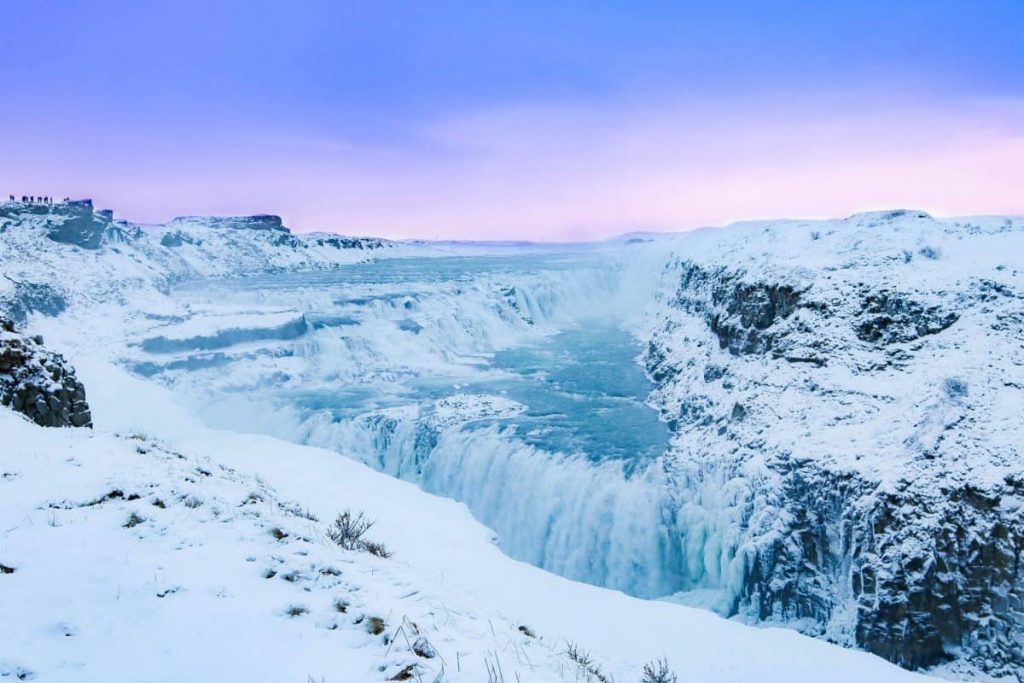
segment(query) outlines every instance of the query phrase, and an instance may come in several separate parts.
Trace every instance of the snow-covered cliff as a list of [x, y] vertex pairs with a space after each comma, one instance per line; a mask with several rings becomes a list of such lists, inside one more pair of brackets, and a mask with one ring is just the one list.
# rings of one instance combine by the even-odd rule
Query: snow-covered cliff
[[921, 212], [896, 211], [852, 216], [844, 221], [755, 223], [688, 235], [677, 242], [657, 310], [650, 318], [645, 364], [659, 386], [653, 397], [675, 431], [670, 459], [678, 503], [675, 523], [684, 549], [686, 587], [719, 590], [718, 610], [757, 621], [795, 624], [805, 631], [864, 648], [912, 669], [960, 659], [992, 673], [1019, 673], [1024, 659], [1024, 592], [1021, 550], [1024, 545], [1024, 435], [1019, 424], [1024, 402], [1024, 221], [1002, 217], [938, 221]]
[[[178, 304], [163, 292], [171, 282], [208, 275], [328, 268], [360, 250], [347, 238], [323, 237], [314, 245], [275, 244], [282, 232], [264, 217], [230, 227], [203, 219], [194, 225], [148, 229], [106, 225], [97, 244], [68, 242], [68, 232], [53, 233], [54, 213], [8, 211], [0, 225], [0, 257], [6, 309], [33, 333], [46, 329], [49, 342], [72, 357], [89, 392], [96, 430], [43, 429], [8, 411], [0, 411], [0, 664], [0, 678], [43, 681], [172, 680], [397, 680], [546, 682], [640, 680], [645, 661], [665, 656], [687, 681], [909, 681], [921, 679], [864, 653], [842, 650], [787, 631], [754, 629], [677, 605], [639, 599], [555, 576], [509, 558], [496, 547], [491, 532], [472, 519], [463, 505], [431, 495], [330, 451], [209, 428], [174, 399], [178, 396], [117, 366], [132, 336], [164, 328], [153, 353], [174, 354], [191, 339], [234, 352], [254, 339], [220, 333], [225, 329], [286, 329], [269, 340], [291, 342], [290, 314], [256, 311], [242, 317]], [[379, 520], [373, 535], [395, 553], [386, 559], [340, 547], [329, 538], [329, 520], [350, 506]], [[529, 292], [500, 289], [497, 319], [510, 314], [521, 331], [536, 328], [552, 304], [581, 299], [559, 295], [552, 280]], [[439, 424], [456, 423], [480, 402], [439, 401], [433, 416]], [[302, 335], [331, 326], [309, 318]], [[437, 332], [405, 325], [410, 339]], [[511, 402], [495, 399], [488, 409], [507, 410]], [[224, 329], [210, 335], [210, 317]], [[505, 334], [496, 318], [492, 333]], [[386, 341], [385, 325], [373, 329]]]
[[[161, 384], [209, 420], [232, 411], [224, 426], [334, 449], [461, 502], [499, 533], [502, 548], [514, 556], [572, 578], [706, 608], [746, 621], [784, 626], [872, 652], [910, 669], [941, 665], [954, 676], [980, 671], [1019, 676], [1024, 666], [1020, 553], [1023, 535], [1019, 416], [1024, 405], [1024, 223], [1011, 217], [938, 220], [916, 210], [866, 214], [836, 221], [771, 221], [607, 245], [600, 252], [542, 259], [510, 247], [408, 245], [326, 235], [291, 236], [274, 216], [178, 219], [164, 226], [132, 226], [77, 203], [58, 207], [0, 206], [0, 309], [88, 363], [113, 361]], [[532, 402], [572, 423], [539, 384], [486, 385], [511, 374], [494, 363], [496, 354], [548, 340], [579, 326], [612, 346], [615, 328], [642, 342], [641, 365], [655, 385], [649, 399], [671, 430], [667, 452], [629, 465], [547, 448], [559, 429], [538, 416], [523, 440], [496, 422], [486, 429], [464, 429], [485, 420], [516, 422]], [[372, 258], [456, 254], [460, 258], [395, 262], [371, 273], [338, 267]], [[635, 358], [627, 346], [598, 358], [605, 370]], [[277, 273], [274, 277], [176, 287], [189, 280]], [[484, 252], [508, 254], [512, 269], [480, 264]], [[574, 375], [560, 375], [574, 403], [585, 394]], [[614, 319], [607, 332], [585, 321], [598, 314]], [[612, 420], [607, 405], [597, 403], [593, 421]], [[607, 430], [649, 429], [640, 419]], [[558, 349], [572, 360], [586, 346]], [[280, 273], [335, 270], [298, 278]], [[512, 353], [509, 364], [533, 362]]]
[[181, 280], [297, 270], [320, 270], [371, 258], [379, 252], [394, 250], [394, 243], [375, 238], [354, 238], [335, 235], [292, 235], [277, 216], [217, 217], [182, 217], [163, 225], [138, 225], [115, 220], [111, 211], [95, 211], [90, 199], [52, 204], [0, 203], [0, 261], [4, 265], [0, 291], [0, 310], [19, 321], [29, 313], [58, 314], [71, 302], [125, 301], [140, 290], [163, 289]]

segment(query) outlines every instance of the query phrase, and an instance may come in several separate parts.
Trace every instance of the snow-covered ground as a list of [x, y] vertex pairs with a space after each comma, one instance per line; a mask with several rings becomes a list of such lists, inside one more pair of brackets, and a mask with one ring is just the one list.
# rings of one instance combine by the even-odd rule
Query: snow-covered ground
[[[178, 409], [164, 391], [102, 364], [82, 365], [97, 420], [96, 431], [41, 429], [8, 412], [0, 414], [4, 446], [0, 456], [0, 563], [15, 571], [0, 576], [0, 676], [45, 681], [283, 681], [388, 681], [407, 669], [417, 681], [595, 681], [566, 654], [572, 645], [585, 650], [610, 681], [638, 681], [645, 661], [665, 656], [684, 681], [907, 681], [918, 678], [865, 653], [845, 650], [780, 629], [757, 629], [720, 619], [710, 613], [573, 582], [507, 558], [461, 504], [439, 498], [331, 452], [263, 437], [211, 430]], [[389, 559], [339, 549], [326, 536], [330, 521], [344, 509], [361, 510], [378, 521], [370, 534], [394, 553]]]
[[[1, 415], [0, 562], [16, 570], [1, 577], [0, 676], [32, 671], [41, 680], [388, 680], [405, 670], [417, 680], [571, 681], [601, 679], [571, 662], [570, 643], [589, 652], [611, 681], [635, 681], [646, 661], [665, 656], [684, 681], [914, 679], [877, 658], [783, 630], [745, 626], [681, 604], [644, 600], [548, 574], [505, 553], [576, 579], [720, 610], [857, 644], [849, 578], [930, 550], [926, 539], [906, 538], [883, 558], [850, 557], [835, 511], [868, 517], [907, 471], [926, 483], [997, 487], [1014, 469], [1020, 350], [1006, 341], [1019, 311], [1021, 222], [1002, 218], [938, 221], [914, 212], [860, 216], [843, 221], [763, 223], [584, 248], [360, 242], [291, 236], [267, 217], [224, 220], [188, 218], [163, 226], [109, 226], [96, 248], [53, 242], [50, 214], [27, 215], [9, 207], [0, 219], [0, 307], [25, 314], [28, 329], [73, 361], [88, 391], [96, 431], [44, 430]], [[390, 560], [342, 550], [326, 539], [329, 522], [348, 507], [379, 520], [371, 535], [395, 552]], [[990, 601], [996, 614], [963, 645], [974, 664], [944, 671], [965, 677], [990, 655], [1003, 672], [1020, 627], [1006, 631], [997, 600]], [[581, 384], [572, 363], [536, 370], [530, 351], [552, 359], [586, 356], [594, 338], [604, 351], [594, 367], [645, 366], [655, 391], [626, 373]], [[957, 431], [984, 446], [982, 458], [960, 450], [940, 469], [919, 452], [935, 446], [965, 400], [979, 408]], [[672, 435], [663, 455], [632, 463], [590, 446], [595, 436], [663, 450], [643, 410]], [[858, 317], [859, 298], [879, 291], [896, 294], [880, 304], [896, 324]], [[571, 416], [569, 451], [552, 384], [589, 419]], [[946, 382], [975, 367], [970, 358], [991, 365], [969, 380], [969, 400]], [[855, 336], [849, 317], [885, 338], [882, 350]], [[899, 533], [928, 535], [939, 515], [905, 525]], [[895, 399], [924, 416], [906, 421], [885, 408]], [[814, 474], [801, 490], [779, 473]], [[643, 345], [635, 350], [615, 338], [624, 329]], [[467, 503], [437, 498], [389, 473]], [[915, 498], [899, 513], [915, 521], [921, 504]], [[799, 506], [816, 516], [816, 528], [797, 519]], [[837, 502], [830, 486], [855, 481]], [[950, 310], [963, 320], [941, 336]], [[920, 330], [899, 317], [925, 317]], [[757, 599], [778, 611], [756, 614]]]

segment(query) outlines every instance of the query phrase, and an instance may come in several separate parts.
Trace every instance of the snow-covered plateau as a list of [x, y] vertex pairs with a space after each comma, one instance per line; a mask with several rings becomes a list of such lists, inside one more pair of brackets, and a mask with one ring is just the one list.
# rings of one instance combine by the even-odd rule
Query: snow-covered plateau
[[[0, 207], [0, 398], [0, 487], [0, 676], [35, 680], [640, 681], [645, 663], [664, 658], [683, 681], [912, 680], [911, 669], [949, 678], [1024, 677], [1024, 468], [1020, 462], [1024, 400], [1024, 219], [997, 217], [937, 219], [916, 210], [861, 214], [835, 221], [772, 221], [582, 245], [415, 243], [290, 233], [277, 217], [183, 218], [158, 226], [128, 224], [81, 202]], [[337, 542], [335, 518], [347, 510], [377, 521], [367, 535], [390, 551]]]

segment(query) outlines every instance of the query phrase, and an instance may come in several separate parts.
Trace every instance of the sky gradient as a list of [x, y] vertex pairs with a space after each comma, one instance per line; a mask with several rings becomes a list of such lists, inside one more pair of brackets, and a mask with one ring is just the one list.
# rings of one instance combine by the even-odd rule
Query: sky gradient
[[181, 214], [279, 213], [297, 231], [324, 230], [395, 237], [553, 240], [598, 238], [633, 230], [678, 230], [751, 218], [841, 216], [860, 210], [913, 206], [939, 214], [1024, 213], [1024, 6], [1021, 0], [690, 2], [196, 2], [0, 0], [5, 35], [0, 42], [1, 193], [87, 196], [133, 221], [160, 222]]

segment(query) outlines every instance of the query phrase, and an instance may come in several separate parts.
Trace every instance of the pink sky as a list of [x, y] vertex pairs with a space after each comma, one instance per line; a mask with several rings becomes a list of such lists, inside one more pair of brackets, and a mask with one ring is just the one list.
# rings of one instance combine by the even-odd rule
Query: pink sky
[[[765, 98], [726, 106], [680, 102], [632, 103], [611, 111], [581, 104], [523, 104], [473, 110], [417, 124], [408, 131], [414, 144], [353, 144], [344, 140], [310, 138], [287, 130], [262, 133], [200, 130], [162, 137], [159, 130], [120, 135], [116, 131], [83, 143], [78, 132], [68, 131], [67, 144], [13, 147], [25, 155], [16, 178], [0, 166], [0, 184], [14, 192], [61, 193], [60, 187], [89, 186], [96, 202], [135, 222], [161, 222], [182, 214], [279, 213], [295, 231], [325, 230], [400, 238], [545, 239], [595, 239], [633, 230], [678, 230], [756, 218], [841, 217], [857, 211], [899, 207], [920, 208], [937, 215], [1024, 214], [1024, 105], [1013, 100], [921, 106], [897, 101], [886, 107], [860, 105], [833, 97], [801, 102]], [[79, 176], [83, 164], [89, 164], [88, 183]]]

